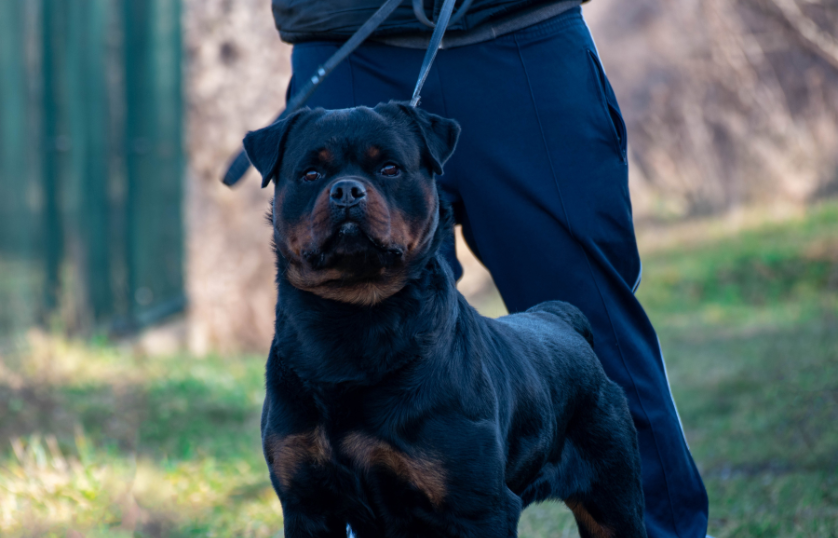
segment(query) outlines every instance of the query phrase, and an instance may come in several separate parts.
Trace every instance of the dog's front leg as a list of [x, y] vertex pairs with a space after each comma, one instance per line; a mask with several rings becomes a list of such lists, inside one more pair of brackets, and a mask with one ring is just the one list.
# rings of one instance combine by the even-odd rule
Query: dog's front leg
[[293, 487], [286, 486], [275, 471], [271, 468], [270, 477], [282, 505], [284, 526], [284, 537], [289, 538], [346, 538], [346, 519], [340, 512], [341, 500], [339, 495], [328, 487], [320, 486], [316, 476], [318, 469], [303, 469], [296, 475]]
[[296, 503], [282, 501], [284, 526], [284, 537], [289, 538], [346, 538], [347, 534], [345, 519], [339, 517], [327, 506], [306, 506]]
[[331, 455], [332, 450], [321, 426], [291, 434], [275, 430], [268, 426], [263, 431], [263, 446], [271, 481], [283, 507], [285, 536], [289, 538], [346, 538], [346, 518], [337, 514], [341, 511], [342, 501], [341, 496], [336, 490]]
[[487, 516], [480, 524], [480, 526], [476, 533], [470, 535], [483, 537], [502, 538], [517, 538], [517, 528], [522, 510], [522, 501], [520, 497], [512, 492], [509, 488], [504, 486], [500, 496], [499, 508], [494, 514], [487, 514]]
[[[484, 495], [475, 496], [471, 495], [473, 501], [466, 500], [466, 495], [457, 495], [460, 506], [455, 506], [449, 516], [449, 524], [445, 526], [450, 531], [444, 535], [453, 538], [473, 537], [486, 538], [516, 538], [518, 524], [522, 510], [522, 502], [520, 498], [504, 486], [502, 491], [493, 499]], [[481, 510], [475, 511], [471, 505], [476, 501], [484, 506]]]

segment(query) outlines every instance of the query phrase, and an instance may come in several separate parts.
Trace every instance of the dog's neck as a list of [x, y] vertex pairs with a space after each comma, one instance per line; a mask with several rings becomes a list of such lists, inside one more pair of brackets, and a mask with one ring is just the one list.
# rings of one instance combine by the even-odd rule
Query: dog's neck
[[425, 261], [421, 270], [396, 294], [373, 306], [362, 306], [330, 300], [293, 287], [285, 278], [279, 278], [279, 296], [276, 315], [276, 348], [282, 359], [306, 384], [325, 385], [344, 383], [370, 385], [416, 361], [445, 356], [439, 349], [442, 342], [452, 342], [461, 305], [451, 272], [441, 255], [437, 254]]

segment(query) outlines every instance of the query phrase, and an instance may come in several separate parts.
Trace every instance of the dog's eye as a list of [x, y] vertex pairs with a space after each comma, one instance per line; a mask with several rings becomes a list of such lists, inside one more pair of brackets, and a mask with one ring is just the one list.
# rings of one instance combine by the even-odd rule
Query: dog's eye
[[315, 170], [311, 169], [313, 170], [308, 170], [303, 176], [304, 180], [309, 182], [314, 181], [320, 178], [321, 174]]
[[399, 169], [396, 165], [388, 164], [383, 167], [380, 171], [381, 174], [388, 177], [394, 177], [399, 175]]

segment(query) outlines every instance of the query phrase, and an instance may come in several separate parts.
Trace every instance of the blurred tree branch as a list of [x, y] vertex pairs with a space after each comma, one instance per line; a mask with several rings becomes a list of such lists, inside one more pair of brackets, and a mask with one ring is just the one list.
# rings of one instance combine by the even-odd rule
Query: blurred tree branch
[[815, 22], [805, 15], [798, 5], [795, 0], [770, 0], [779, 9], [785, 19], [792, 27], [805, 46], [831, 64], [834, 68], [838, 70], [838, 41], [834, 37], [820, 29]]

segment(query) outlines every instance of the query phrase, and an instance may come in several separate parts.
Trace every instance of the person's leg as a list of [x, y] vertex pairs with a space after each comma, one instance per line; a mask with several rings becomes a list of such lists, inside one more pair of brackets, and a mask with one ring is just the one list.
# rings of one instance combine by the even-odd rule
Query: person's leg
[[466, 237], [493, 276], [510, 311], [517, 313], [545, 300], [560, 299], [576, 305], [589, 317], [594, 330], [596, 351], [608, 375], [625, 390], [638, 432], [646, 500], [646, 523], [650, 536], [704, 537], [707, 523], [707, 496], [685, 441], [669, 388], [656, 334], [633, 292], [640, 270], [630, 207], [624, 131], [615, 98], [602, 71], [588, 30], [577, 11], [484, 44], [440, 52], [434, 76], [442, 81], [444, 114], [460, 121], [463, 132], [457, 150], [445, 170], [463, 199], [463, 223]]

